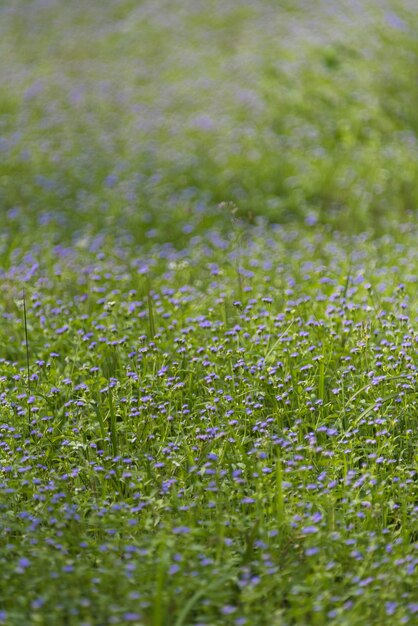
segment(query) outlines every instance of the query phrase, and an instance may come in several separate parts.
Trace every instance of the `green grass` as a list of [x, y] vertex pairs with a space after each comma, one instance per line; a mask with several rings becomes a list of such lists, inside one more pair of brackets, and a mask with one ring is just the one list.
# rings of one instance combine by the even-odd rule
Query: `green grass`
[[0, 96], [0, 219], [0, 624], [7, 626], [353, 626], [415, 625], [417, 618], [418, 515], [417, 394], [417, 154], [416, 9], [412, 1], [354, 3], [249, 1], [109, 2], [16, 1], [0, 8], [1, 77], [7, 88]]

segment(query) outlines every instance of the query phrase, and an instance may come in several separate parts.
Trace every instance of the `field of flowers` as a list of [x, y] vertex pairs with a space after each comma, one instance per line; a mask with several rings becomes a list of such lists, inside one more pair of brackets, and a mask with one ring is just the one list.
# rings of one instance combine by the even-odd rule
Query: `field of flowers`
[[7, 88], [0, 95], [0, 625], [9, 626], [388, 626], [418, 623], [418, 330], [418, 219], [417, 9], [413, 0], [354, 2], [246, 0], [109, 1], [18, 0], [0, 6], [0, 76]]

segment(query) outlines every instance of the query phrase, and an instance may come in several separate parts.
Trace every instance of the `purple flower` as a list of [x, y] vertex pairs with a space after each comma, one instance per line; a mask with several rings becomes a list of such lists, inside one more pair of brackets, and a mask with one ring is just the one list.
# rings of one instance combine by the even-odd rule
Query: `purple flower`
[[386, 614], [389, 616], [392, 616], [395, 612], [398, 605], [398, 603], [394, 601], [390, 601], [385, 603]]
[[221, 608], [221, 613], [224, 615], [229, 615], [235, 612], [238, 609], [234, 606], [230, 605], [225, 605], [225, 606]]
[[123, 616], [124, 620], [127, 622], [133, 622], [137, 621], [141, 619], [141, 615], [137, 613], [133, 612], [126, 612]]
[[309, 526], [302, 528], [302, 533], [306, 535], [313, 534], [319, 532], [319, 528], [315, 526], [311, 525], [313, 526]]
[[186, 534], [190, 532], [190, 528], [186, 526], [181, 526], [179, 527], [174, 527], [173, 529], [173, 533], [176, 534]]

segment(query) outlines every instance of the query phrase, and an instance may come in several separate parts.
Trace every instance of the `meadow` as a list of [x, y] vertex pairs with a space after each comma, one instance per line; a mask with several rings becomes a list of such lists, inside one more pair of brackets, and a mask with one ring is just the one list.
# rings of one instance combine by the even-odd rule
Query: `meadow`
[[418, 134], [418, 11], [412, 0], [354, 2], [246, 0], [111, 1], [15, 0], [0, 7], [0, 77], [5, 88], [0, 94], [0, 623], [9, 626], [383, 626], [418, 623], [417, 275]]

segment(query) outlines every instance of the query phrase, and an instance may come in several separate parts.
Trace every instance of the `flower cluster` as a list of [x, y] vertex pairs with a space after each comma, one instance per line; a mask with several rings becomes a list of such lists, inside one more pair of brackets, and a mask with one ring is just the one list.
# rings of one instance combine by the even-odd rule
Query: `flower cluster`
[[[191, 234], [186, 249], [156, 244], [141, 252], [123, 234], [112, 246], [94, 241], [70, 248], [39, 246], [14, 256], [13, 264], [2, 268], [1, 298], [0, 423], [1, 563], [5, 590], [3, 624], [29, 623], [31, 616], [54, 615], [55, 624], [163, 624], [173, 612], [187, 624], [270, 624], [273, 614], [297, 623], [366, 623], [377, 623], [411, 623], [416, 619], [415, 586], [417, 574], [417, 476], [413, 461], [416, 453], [417, 319], [415, 225], [402, 233], [403, 247], [392, 236], [378, 240], [330, 235], [318, 229], [290, 229], [260, 225], [238, 239], [212, 230], [200, 236]], [[25, 328], [28, 336], [29, 359], [27, 363]]]

